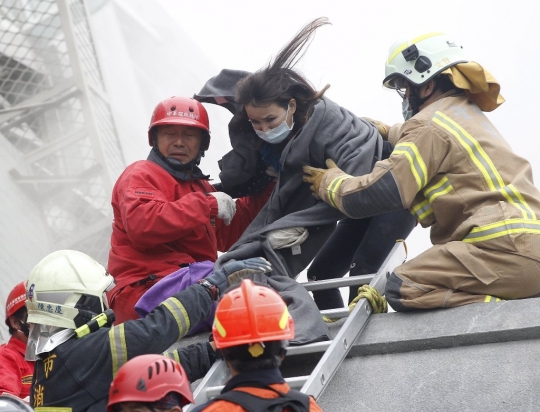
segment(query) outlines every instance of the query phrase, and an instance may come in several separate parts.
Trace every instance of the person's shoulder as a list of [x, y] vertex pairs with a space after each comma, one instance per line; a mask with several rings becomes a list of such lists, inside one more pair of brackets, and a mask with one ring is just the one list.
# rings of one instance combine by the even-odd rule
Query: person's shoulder
[[155, 163], [148, 160], [140, 160], [134, 162], [127, 166], [123, 172], [118, 179], [118, 182], [124, 182], [129, 181], [134, 178], [138, 179], [142, 178], [146, 180], [155, 178], [157, 176], [170, 176], [162, 167]]
[[222, 411], [233, 412], [247, 412], [244, 408], [239, 405], [235, 404], [235, 403], [224, 400], [216, 400], [210, 402], [207, 406], [199, 410], [202, 412], [218, 412]]

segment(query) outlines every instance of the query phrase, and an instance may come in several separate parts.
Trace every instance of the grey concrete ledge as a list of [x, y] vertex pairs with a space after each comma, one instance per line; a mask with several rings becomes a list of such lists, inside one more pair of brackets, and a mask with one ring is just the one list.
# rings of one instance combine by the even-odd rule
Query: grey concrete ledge
[[[500, 342], [504, 342], [534, 339], [540, 339], [540, 298], [490, 303], [478, 303], [455, 308], [402, 313], [373, 314], [366, 327], [351, 349], [350, 356], [363, 356], [445, 348]], [[337, 333], [337, 328], [341, 326], [342, 320], [331, 327], [333, 334]]]

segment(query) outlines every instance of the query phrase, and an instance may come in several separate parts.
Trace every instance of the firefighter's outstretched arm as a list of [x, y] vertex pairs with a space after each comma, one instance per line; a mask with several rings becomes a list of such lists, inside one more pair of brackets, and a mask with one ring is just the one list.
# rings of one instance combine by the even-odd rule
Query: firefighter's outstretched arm
[[382, 167], [377, 168], [376, 172], [366, 175], [355, 177], [348, 175], [339, 168], [331, 158], [326, 161], [328, 169], [322, 169], [304, 165], [304, 181], [311, 184], [313, 195], [339, 210], [346, 215], [352, 218], [364, 218], [392, 211], [400, 210], [404, 208], [398, 187], [392, 172]]

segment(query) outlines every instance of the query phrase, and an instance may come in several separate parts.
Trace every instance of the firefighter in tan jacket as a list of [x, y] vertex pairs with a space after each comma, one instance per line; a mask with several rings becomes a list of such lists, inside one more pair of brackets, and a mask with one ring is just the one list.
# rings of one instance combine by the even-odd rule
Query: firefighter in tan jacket
[[315, 195], [352, 218], [361, 218], [407, 207], [423, 227], [431, 227], [432, 248], [398, 267], [388, 278], [385, 297], [396, 311], [460, 306], [465, 304], [540, 296], [540, 193], [533, 183], [530, 163], [515, 153], [484, 114], [497, 108], [504, 100], [499, 93], [500, 87], [492, 76], [477, 63], [467, 60], [460, 45], [444, 33], [431, 33], [411, 40], [398, 41], [389, 51], [384, 86], [397, 90], [402, 98], [405, 123], [389, 127], [379, 122], [373, 121], [395, 146], [391, 158], [377, 163], [372, 173], [357, 177], [349, 176], [336, 167], [331, 158], [327, 162], [328, 170], [304, 166], [304, 181], [311, 183]]

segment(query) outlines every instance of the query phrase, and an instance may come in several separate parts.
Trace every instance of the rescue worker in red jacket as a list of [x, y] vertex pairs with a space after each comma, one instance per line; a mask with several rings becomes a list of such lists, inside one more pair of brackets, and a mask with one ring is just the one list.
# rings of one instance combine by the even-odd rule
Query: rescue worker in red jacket
[[264, 204], [272, 187], [255, 195], [234, 200], [225, 192], [216, 192], [198, 166], [210, 142], [209, 116], [202, 104], [192, 98], [172, 97], [161, 101], [153, 111], [148, 132], [148, 142], [152, 148], [147, 159], [135, 162], [126, 168], [114, 186], [112, 197], [114, 217], [108, 265], [108, 270], [115, 278], [116, 286], [109, 294], [109, 302], [116, 315], [116, 323], [139, 318], [134, 309], [135, 304], [146, 290], [162, 278], [187, 266], [191, 263], [216, 260], [218, 251], [224, 252], [236, 241]]
[[231, 377], [219, 396], [204, 404], [196, 406], [191, 412], [231, 411], [238, 412], [247, 411], [251, 412], [266, 411], [269, 407], [279, 405], [284, 407], [283, 411], [322, 411], [313, 398], [298, 391], [292, 390], [282, 377], [279, 367], [286, 354], [287, 340], [294, 338], [294, 322], [288, 311], [286, 304], [277, 292], [265, 286], [257, 284], [249, 279], [243, 279], [239, 285], [225, 293], [217, 308], [212, 333], [216, 348], [220, 349], [231, 373]]
[[184, 406], [194, 401], [189, 381], [182, 366], [174, 360], [161, 355], [150, 355], [141, 355], [130, 360], [120, 368], [110, 387], [107, 412], [140, 412], [167, 411], [181, 412]]
[[379, 123], [380, 129], [395, 146], [389, 159], [377, 162], [371, 174], [354, 177], [343, 172], [328, 159], [329, 170], [305, 166], [305, 181], [311, 183], [315, 194], [350, 217], [360, 218], [406, 207], [414, 214], [423, 227], [431, 227], [432, 247], [413, 259], [397, 267], [389, 277], [386, 287], [387, 302], [397, 311], [458, 306], [476, 302], [495, 302], [502, 299], [540, 297], [540, 192], [534, 185], [529, 162], [512, 151], [510, 147], [483, 112], [495, 110], [504, 100], [499, 93], [500, 86], [487, 70], [477, 63], [467, 59], [461, 45], [445, 33], [431, 33], [412, 39], [401, 39], [390, 48], [383, 85], [396, 90], [403, 101], [404, 124], [391, 127]]
[[29, 327], [27, 323], [27, 310], [25, 306], [26, 296], [25, 281], [22, 281], [13, 288], [7, 298], [5, 313], [6, 313], [5, 322], [8, 327], [11, 337], [7, 344], [0, 346], [0, 395], [6, 393], [14, 395], [22, 399], [28, 400], [29, 396], [34, 368], [34, 362], [26, 361], [24, 358], [29, 331]]
[[251, 272], [264, 273], [267, 269], [268, 262], [260, 258], [232, 262], [163, 302], [144, 318], [125, 322], [115, 326], [110, 326], [113, 316], [108, 307], [105, 292], [114, 284], [113, 277], [97, 262], [86, 254], [71, 250], [61, 250], [44, 257], [31, 271], [27, 284], [27, 305], [30, 330], [25, 358], [36, 361], [30, 401], [36, 411], [65, 410], [96, 412], [106, 410], [110, 385], [120, 367], [130, 359], [143, 354], [165, 354], [181, 363], [190, 382], [202, 378], [215, 360], [215, 353], [208, 341], [195, 343], [183, 348], [172, 350], [171, 346], [186, 335], [192, 328], [209, 314], [213, 304], [227, 288], [229, 276], [239, 276], [249, 267]]

